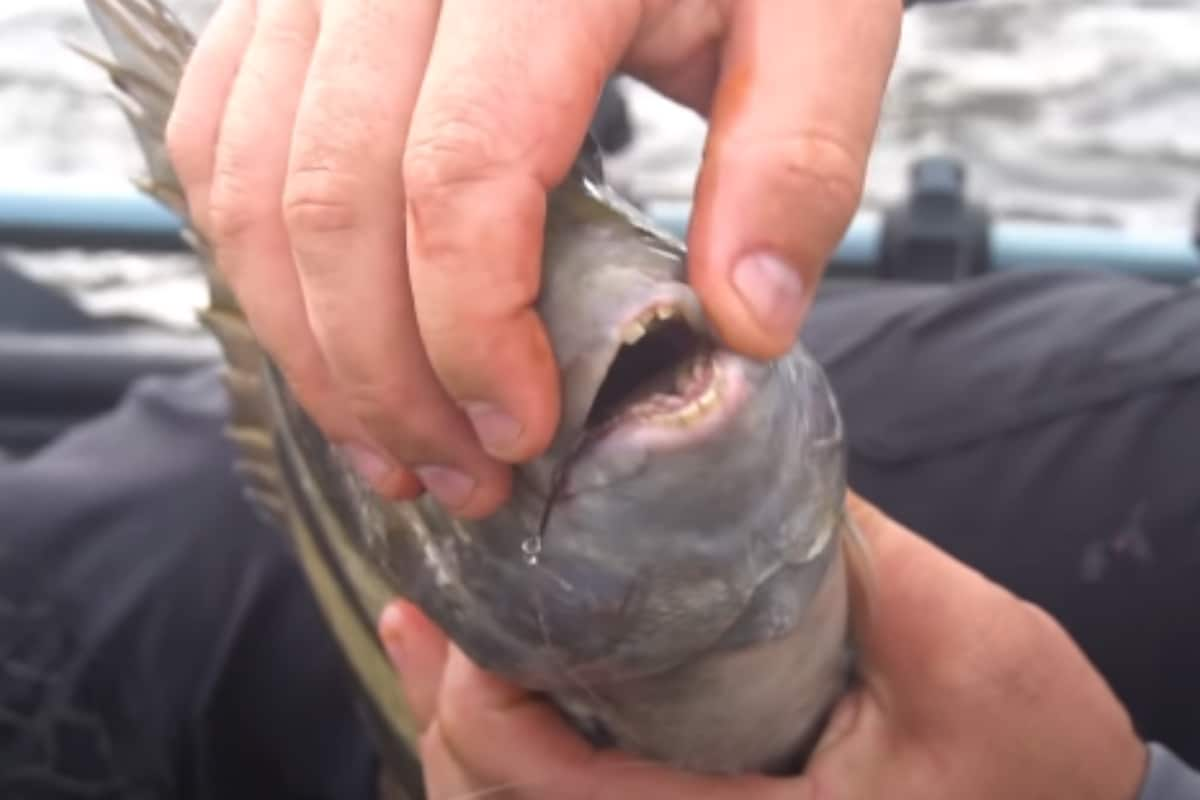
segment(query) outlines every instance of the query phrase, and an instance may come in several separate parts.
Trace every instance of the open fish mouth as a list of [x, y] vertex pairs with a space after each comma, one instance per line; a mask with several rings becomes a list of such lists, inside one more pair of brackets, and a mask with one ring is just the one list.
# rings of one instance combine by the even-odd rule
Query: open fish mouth
[[697, 430], [717, 415], [729, 398], [725, 389], [728, 382], [720, 349], [705, 330], [697, 302], [672, 300], [651, 303], [625, 322], [618, 331], [621, 344], [616, 350], [592, 402], [584, 427], [590, 439], [603, 437], [619, 429], [648, 428], [683, 431]]

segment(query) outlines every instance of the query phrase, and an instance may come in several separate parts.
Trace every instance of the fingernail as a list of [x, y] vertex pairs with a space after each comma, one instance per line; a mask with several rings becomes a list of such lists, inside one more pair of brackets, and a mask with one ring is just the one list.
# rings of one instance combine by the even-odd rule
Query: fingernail
[[797, 331], [805, 310], [807, 300], [804, 280], [798, 270], [776, 256], [765, 253], [756, 253], [744, 257], [736, 264], [732, 274], [732, 283], [750, 312], [762, 327], [774, 334], [793, 336]]
[[386, 650], [393, 665], [397, 670], [401, 670], [404, 657], [403, 626], [403, 615], [396, 603], [386, 607], [380, 619], [381, 636]]
[[523, 425], [499, 408], [489, 403], [471, 402], [463, 406], [484, 448], [494, 456], [504, 455], [516, 445], [523, 431]]
[[382, 484], [396, 467], [387, 459], [372, 449], [356, 443], [344, 443], [339, 448], [343, 458], [360, 476], [373, 485]]
[[435, 465], [416, 467], [415, 472], [426, 489], [445, 505], [453, 508], [465, 505], [476, 485], [475, 480], [467, 474], [452, 468]]

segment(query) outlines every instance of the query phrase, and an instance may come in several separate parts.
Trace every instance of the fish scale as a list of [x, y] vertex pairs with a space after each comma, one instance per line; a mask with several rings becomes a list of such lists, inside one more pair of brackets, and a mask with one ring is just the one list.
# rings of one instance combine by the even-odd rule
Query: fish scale
[[[627, 320], [667, 314], [687, 321], [695, 336], [708, 335], [699, 303], [685, 280], [684, 249], [606, 187], [593, 142], [587, 141], [574, 168], [548, 200], [543, 287], [537, 303], [563, 374], [563, 418], [548, 453], [516, 468], [513, 496], [498, 512], [477, 523], [454, 519], [431, 499], [385, 502], [342, 465], [255, 338], [232, 291], [214, 265], [200, 232], [186, 228], [206, 275], [210, 297], [200, 319], [221, 345], [237, 471], [256, 510], [290, 538], [326, 620], [356, 677], [364, 710], [383, 753], [387, 791], [398, 797], [423, 797], [416, 725], [374, 629], [378, 613], [397, 594], [415, 601], [480, 665], [545, 696], [589, 739], [690, 769], [720, 773], [791, 770], [800, 764], [852, 674], [853, 637], [849, 623], [849, 585], [862, 575], [864, 552], [844, 513], [844, 437], [836, 405], [823, 373], [799, 343], [779, 362], [760, 364], [714, 349], [708, 366], [719, 397], [670, 427], [624, 417], [589, 433], [588, 412], [629, 338]], [[85, 53], [107, 71], [146, 157], [150, 177], [138, 185], [187, 221], [187, 204], [163, 144], [165, 127], [194, 38], [160, 0], [85, 0], [115, 59]], [[649, 331], [632, 346], [651, 346]]]

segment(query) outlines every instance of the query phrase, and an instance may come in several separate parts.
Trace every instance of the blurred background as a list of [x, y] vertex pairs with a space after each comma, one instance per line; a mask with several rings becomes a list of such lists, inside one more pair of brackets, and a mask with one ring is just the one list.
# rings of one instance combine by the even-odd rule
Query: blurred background
[[[957, 156], [969, 167], [968, 193], [985, 201], [997, 216], [1117, 224], [1141, 231], [1190, 227], [1200, 189], [1200, 0], [966, 0], [910, 10], [871, 166], [864, 205], [873, 209], [902, 198], [913, 158], [929, 154]], [[98, 71], [61, 45], [63, 39], [97, 44], [81, 0], [5, 0], [0, 5], [0, 191], [13, 188], [125, 189], [142, 164], [123, 118], [107, 98]], [[189, 329], [203, 294], [185, 256], [82, 255], [70, 253], [11, 254], [22, 271], [70, 289], [89, 309], [101, 313], [133, 313]], [[612, 159], [611, 173], [637, 199], [688, 199], [705, 128], [699, 118], [638, 85], [626, 83], [634, 130], [633, 146]], [[193, 27], [203, 25], [214, 0], [171, 0]]]

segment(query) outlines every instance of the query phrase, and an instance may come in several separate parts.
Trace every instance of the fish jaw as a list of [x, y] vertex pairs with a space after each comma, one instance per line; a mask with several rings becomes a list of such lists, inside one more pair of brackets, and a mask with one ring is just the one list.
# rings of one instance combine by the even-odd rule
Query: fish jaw
[[781, 634], [741, 646], [718, 647], [699, 658], [662, 673], [631, 681], [579, 685], [555, 695], [558, 703], [579, 728], [641, 757], [664, 761], [687, 771], [727, 775], [754, 772], [785, 774], [799, 771], [819, 736], [831, 709], [845, 690], [853, 672], [854, 660], [850, 640], [850, 612], [847, 585], [852, 564], [836, 546], [802, 616]]

